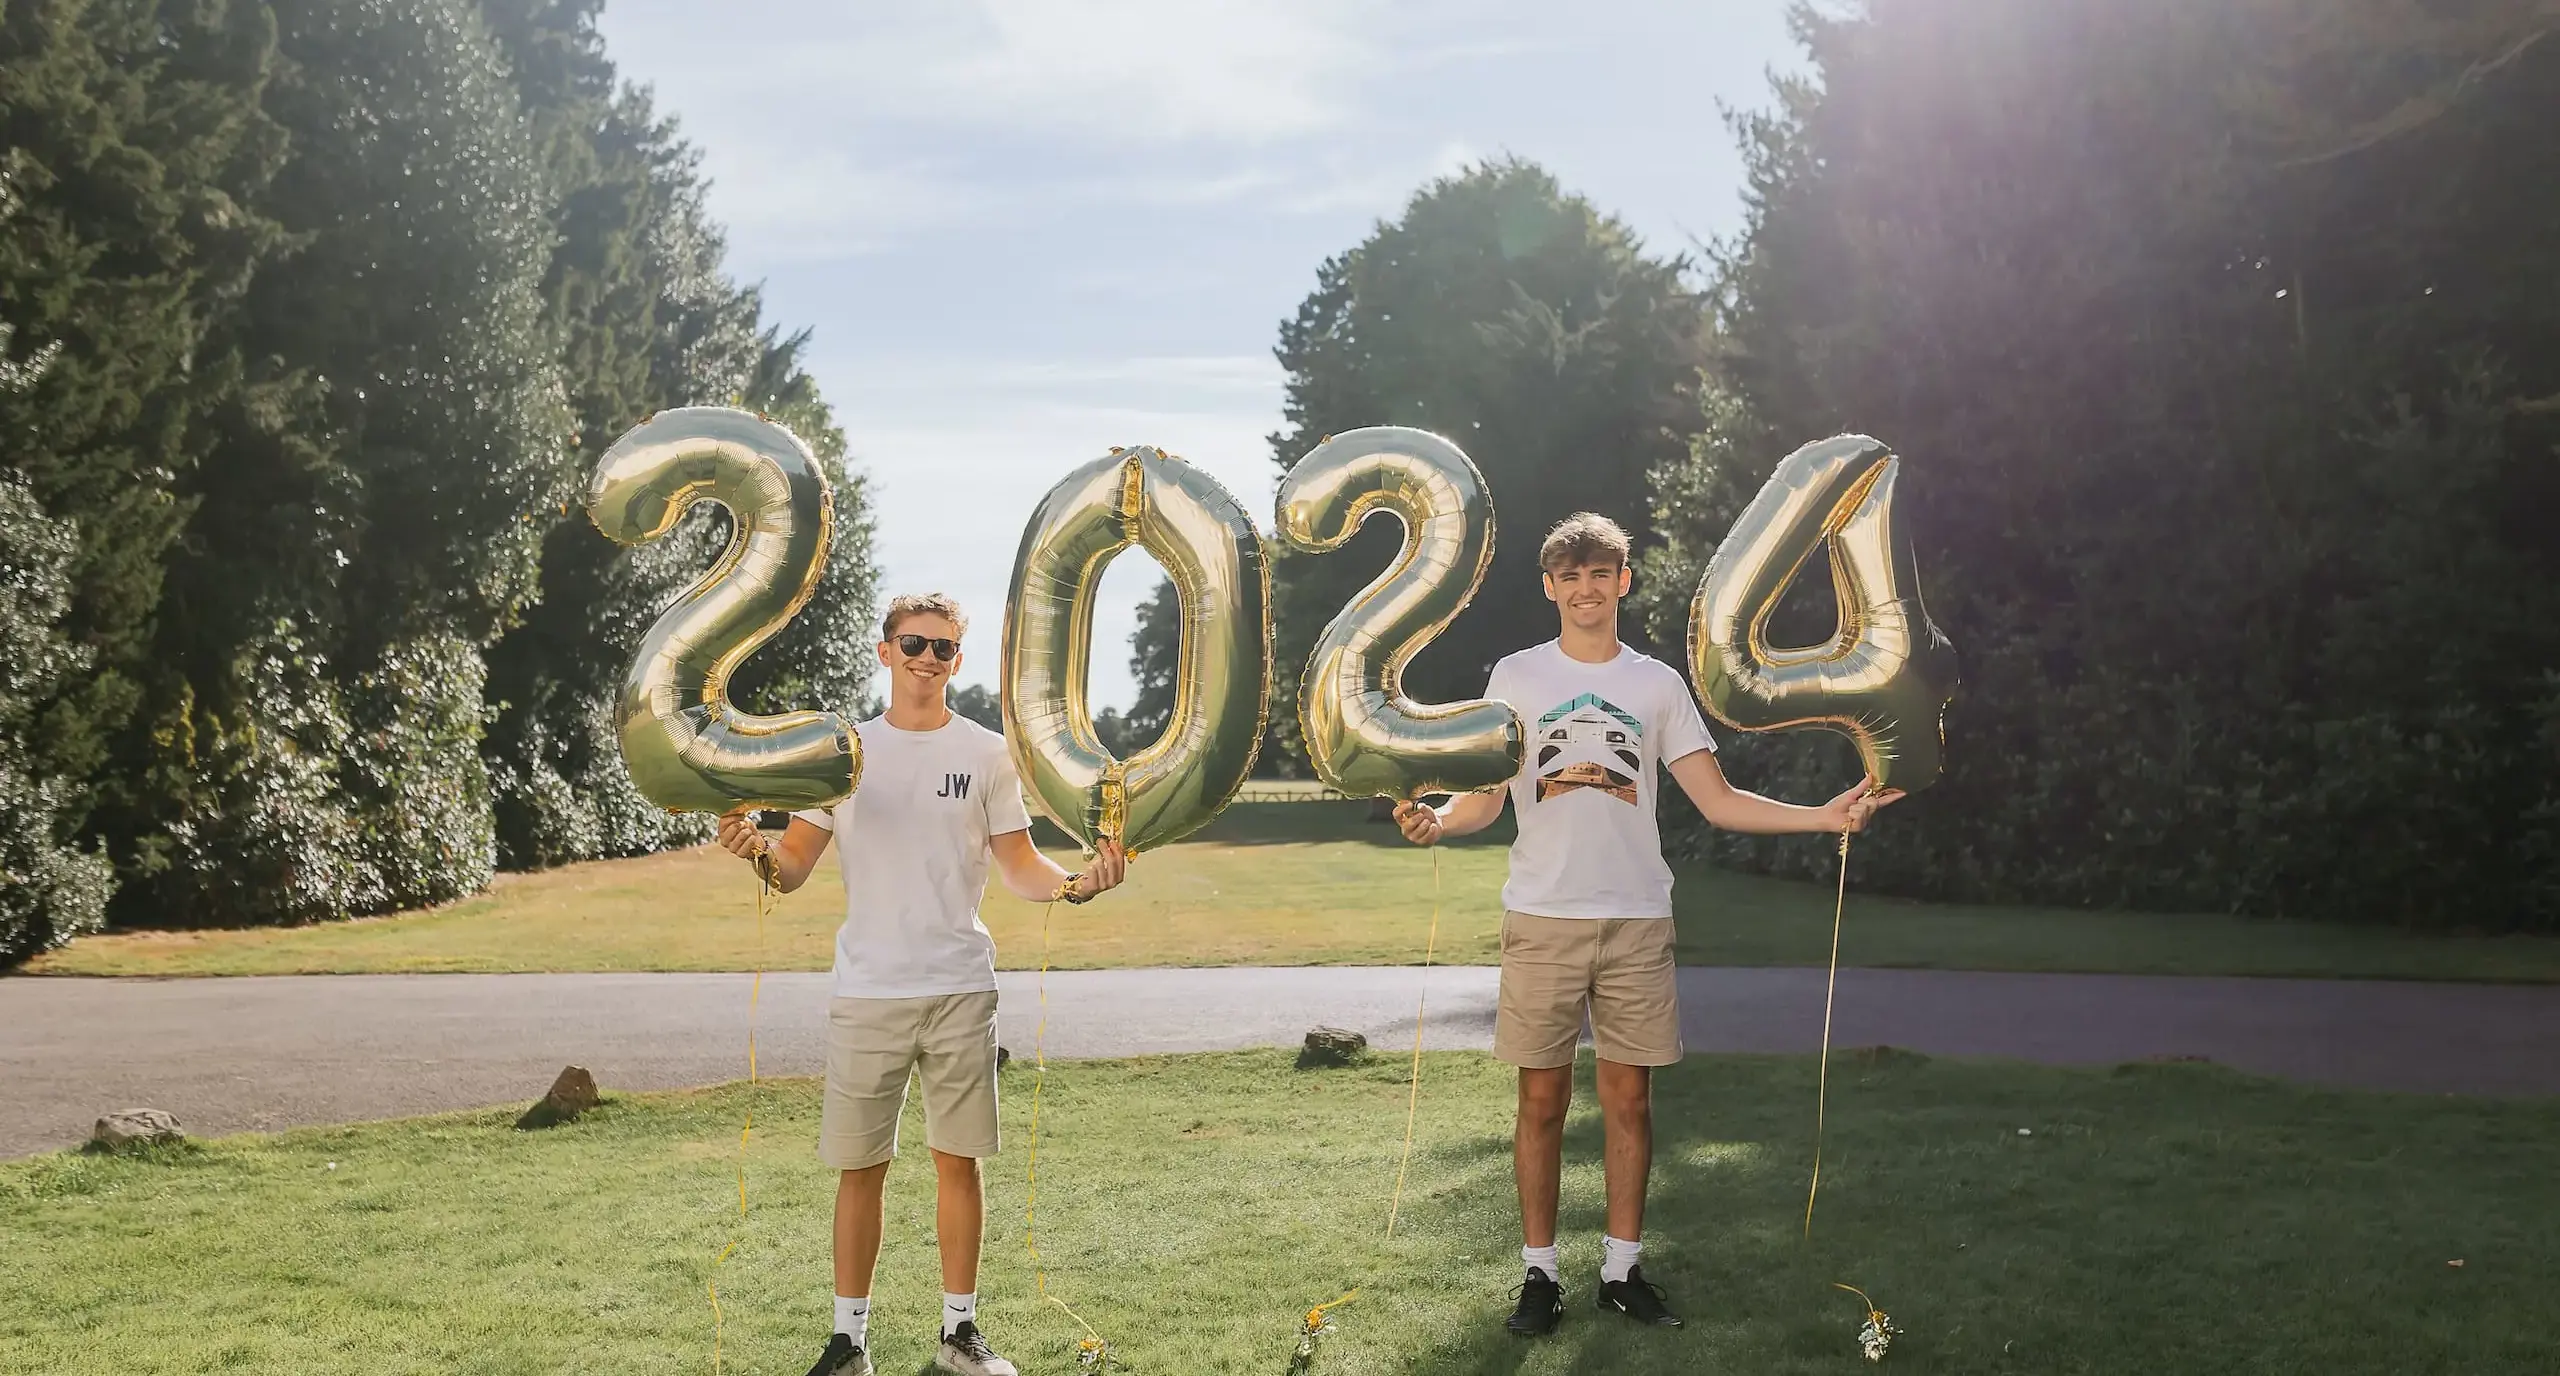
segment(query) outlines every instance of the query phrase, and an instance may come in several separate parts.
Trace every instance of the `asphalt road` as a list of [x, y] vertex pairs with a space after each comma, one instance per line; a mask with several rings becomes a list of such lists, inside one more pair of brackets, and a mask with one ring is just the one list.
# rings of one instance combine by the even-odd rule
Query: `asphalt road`
[[[722, 974], [268, 976], [167, 980], [0, 979], [0, 1158], [78, 1144], [99, 1114], [129, 1106], [167, 1109], [199, 1136], [381, 1118], [533, 1100], [565, 1063], [585, 1064], [607, 1089], [654, 1090], [743, 1077], [750, 976]], [[1937, 1054], [2105, 1064], [2158, 1056], [2199, 1056], [2250, 1071], [2327, 1084], [2418, 1092], [2560, 1095], [2560, 988], [2378, 982], [1860, 970], [1841, 972], [1834, 1046], [1891, 1045]], [[1050, 973], [1045, 1048], [1052, 1057], [1120, 1056], [1297, 1043], [1317, 1023], [1358, 1029], [1389, 1052], [1410, 1045], [1417, 993], [1429, 991], [1429, 1046], [1488, 1048], [1494, 1016], [1494, 969], [1395, 967], [1088, 971]], [[1820, 1044], [1824, 977], [1819, 969], [1682, 969], [1684, 1035], [1692, 1051], [1809, 1052]], [[827, 976], [800, 973], [765, 976], [758, 1005], [760, 1065], [768, 1075], [818, 1074]], [[1031, 973], [1002, 975], [1002, 1041], [1027, 1056], [1042, 1012]]]

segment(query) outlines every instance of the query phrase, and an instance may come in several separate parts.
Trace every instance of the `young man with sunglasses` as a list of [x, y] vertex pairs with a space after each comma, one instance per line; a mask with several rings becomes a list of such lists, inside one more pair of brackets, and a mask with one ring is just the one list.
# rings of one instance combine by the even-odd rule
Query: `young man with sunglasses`
[[721, 819], [721, 844], [751, 861], [769, 854], [776, 882], [786, 893], [802, 885], [831, 840], [838, 846], [848, 908], [836, 945], [820, 1144], [821, 1160], [840, 1173], [834, 1219], [835, 1330], [810, 1376], [872, 1376], [868, 1332], [870, 1288], [882, 1238], [883, 1189], [911, 1072], [922, 1088], [929, 1151], [937, 1173], [937, 1224], [945, 1302], [936, 1367], [965, 1376], [1015, 1376], [1015, 1366], [994, 1352], [976, 1322], [977, 1276], [984, 1221], [980, 1161], [998, 1151], [996, 989], [993, 942], [977, 911], [991, 862], [1008, 890], [1025, 900], [1082, 903], [1122, 882], [1126, 859], [1107, 843], [1084, 873], [1072, 875], [1036, 850], [1018, 779], [1001, 735], [951, 712], [945, 698], [968, 621], [952, 598], [904, 595], [889, 603], [878, 652], [890, 682], [885, 713], [858, 725], [864, 768], [855, 795], [830, 810], [796, 813], [778, 843], [767, 843], [744, 810]]
[[1617, 636], [1619, 605], [1630, 586], [1628, 537], [1608, 518], [1581, 512], [1558, 525], [1540, 548], [1543, 587], [1560, 614], [1559, 639], [1505, 657], [1493, 669], [1487, 694], [1519, 712], [1528, 738], [1522, 769], [1506, 788], [1456, 797], [1440, 808], [1401, 803], [1396, 816], [1406, 838], [1420, 845], [1479, 831], [1499, 817], [1507, 798], [1519, 814], [1506, 885], [1494, 1051], [1519, 1069], [1514, 1174], [1523, 1220], [1525, 1277], [1506, 1327], [1526, 1337], [1552, 1333], [1564, 1309], [1556, 1240], [1563, 1131], [1571, 1098], [1577, 1041], [1587, 1016], [1597, 1051], [1596, 1084], [1603, 1115], [1607, 1222], [1597, 1306], [1648, 1324], [1679, 1327], [1663, 1290], [1644, 1279], [1638, 1260], [1651, 1153], [1650, 1072], [1681, 1058], [1669, 867], [1663, 856], [1656, 819], [1657, 769], [1667, 769], [1710, 824], [1760, 834], [1856, 832], [1899, 792], [1869, 797], [1864, 782], [1817, 808], [1786, 804], [1735, 789], [1725, 780], [1691, 691], [1676, 669], [1622, 645]]

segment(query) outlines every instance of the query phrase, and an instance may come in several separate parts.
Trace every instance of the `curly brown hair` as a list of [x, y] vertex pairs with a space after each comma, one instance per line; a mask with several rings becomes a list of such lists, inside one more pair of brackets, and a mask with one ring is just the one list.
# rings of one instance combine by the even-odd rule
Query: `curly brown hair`
[[1549, 532], [1539, 550], [1540, 570], [1550, 572], [1565, 568], [1611, 564], [1621, 568], [1628, 567], [1632, 546], [1627, 532], [1612, 519], [1587, 511], [1568, 516]]
[[890, 599], [882, 624], [882, 638], [884, 642], [895, 637], [899, 623], [911, 616], [929, 614], [940, 615], [951, 621], [959, 635], [965, 635], [969, 620], [956, 600], [943, 592], [921, 594], [903, 594]]

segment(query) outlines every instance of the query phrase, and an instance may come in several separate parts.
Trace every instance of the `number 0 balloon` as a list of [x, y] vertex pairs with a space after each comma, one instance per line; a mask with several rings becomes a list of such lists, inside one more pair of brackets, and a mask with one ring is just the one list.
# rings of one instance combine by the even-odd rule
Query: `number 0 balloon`
[[[1709, 712], [1744, 732], [1821, 726], [1851, 736], [1876, 787], [1916, 791], [1937, 780], [1943, 764], [1943, 710], [1958, 683], [1955, 651], [1921, 604], [1907, 531], [1894, 510], [1899, 460], [1878, 440], [1848, 434], [1805, 445], [1783, 460], [1711, 558], [1693, 604], [1689, 647], [1694, 681]], [[1817, 545], [1828, 543], [1838, 628], [1826, 642], [1805, 648], [1774, 648], [1765, 642], [1765, 624], [1779, 599]], [[1906, 592], [1897, 581], [1907, 572], [1915, 584]]]
[[1373, 512], [1384, 510], [1401, 519], [1406, 537], [1401, 555], [1326, 627], [1307, 663], [1299, 697], [1302, 739], [1322, 781], [1345, 794], [1410, 799], [1431, 792], [1470, 792], [1507, 781], [1517, 773], [1523, 748], [1522, 724], [1508, 705], [1482, 700], [1427, 707], [1402, 696], [1401, 671], [1471, 600], [1493, 555], [1495, 511], [1481, 473], [1457, 445], [1435, 434], [1405, 427], [1370, 427], [1329, 437], [1296, 464], [1277, 492], [1277, 530], [1293, 547], [1316, 554], [1341, 548]]
[[832, 532], [832, 498], [823, 471], [797, 436], [753, 413], [716, 406], [660, 411], [621, 437], [603, 456], [589, 486], [586, 511], [603, 534], [625, 545], [663, 537], [696, 501], [717, 501], [735, 518], [732, 541], [708, 571], [669, 606], [646, 634], [621, 688], [615, 715], [623, 756], [638, 791], [666, 810], [719, 812], [743, 805], [787, 810], [830, 805], [852, 793], [860, 773], [859, 745], [848, 723], [834, 713], [807, 711], [767, 717], [740, 713], [726, 698], [726, 683], [738, 664], [792, 619], [816, 587]]
[[[1243, 509], [1217, 481], [1178, 458], [1139, 446], [1079, 467], [1051, 491], [1032, 515], [1019, 550], [1003, 640], [1002, 683], [1007, 742], [1025, 786], [1044, 812], [1089, 848], [1105, 837], [1117, 840], [1132, 854], [1177, 840], [1213, 818], [1250, 773], [1265, 725], [1270, 664], [1268, 574], [1258, 535]], [[1161, 738], [1126, 761], [1114, 758], [1096, 739], [1086, 698], [1094, 599], [1106, 563], [1134, 543], [1161, 563], [1180, 595], [1180, 661], [1169, 721]]]

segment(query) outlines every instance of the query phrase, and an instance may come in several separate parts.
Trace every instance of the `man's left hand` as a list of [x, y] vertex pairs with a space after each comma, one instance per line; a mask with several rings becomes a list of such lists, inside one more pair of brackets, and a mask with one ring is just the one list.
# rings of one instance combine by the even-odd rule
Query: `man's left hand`
[[1080, 897], [1089, 899], [1122, 883], [1126, 875], [1127, 857], [1119, 843], [1106, 839], [1098, 847], [1093, 860], [1075, 883], [1074, 888]]
[[1834, 799], [1822, 809], [1828, 824], [1826, 829], [1831, 832], [1852, 834], [1862, 831], [1875, 812], [1905, 797], [1903, 790], [1891, 789], [1875, 792], [1873, 778], [1867, 778]]

